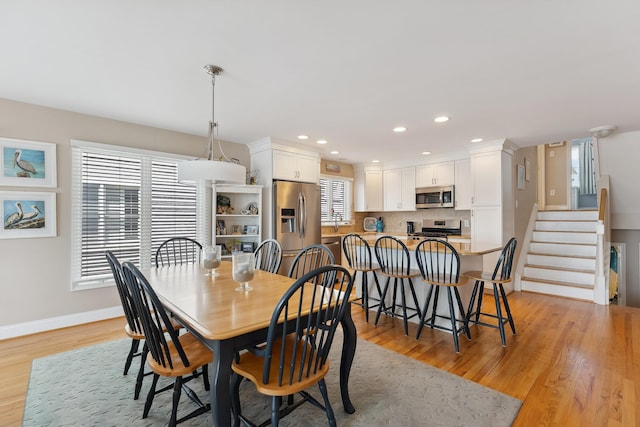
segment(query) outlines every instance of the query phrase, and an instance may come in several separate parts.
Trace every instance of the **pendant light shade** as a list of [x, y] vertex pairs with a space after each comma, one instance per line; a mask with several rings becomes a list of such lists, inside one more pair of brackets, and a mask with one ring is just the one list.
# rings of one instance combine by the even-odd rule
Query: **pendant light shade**
[[186, 161], [178, 164], [178, 180], [182, 183], [196, 183], [200, 181], [207, 181], [219, 183], [238, 184], [245, 184], [246, 180], [246, 167], [235, 163], [216, 160], [198, 159], [196, 160]]
[[232, 162], [227, 159], [223, 152], [219, 140], [218, 144], [221, 154], [220, 160], [215, 160], [213, 154], [213, 150], [215, 139], [215, 133], [217, 125], [215, 121], [215, 77], [224, 70], [216, 65], [208, 65], [204, 67], [206, 72], [212, 76], [212, 119], [209, 123], [209, 137], [207, 158], [182, 162], [177, 165], [178, 181], [184, 184], [195, 184], [201, 182], [208, 183], [246, 184], [246, 168], [238, 163]]

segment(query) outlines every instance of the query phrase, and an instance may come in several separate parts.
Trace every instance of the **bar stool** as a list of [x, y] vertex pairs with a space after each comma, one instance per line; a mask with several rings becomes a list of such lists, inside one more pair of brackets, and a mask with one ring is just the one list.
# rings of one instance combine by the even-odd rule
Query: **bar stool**
[[[380, 274], [387, 277], [381, 296], [376, 316], [375, 325], [377, 325], [380, 315], [384, 311], [386, 315], [397, 316], [396, 311], [396, 299], [399, 286], [402, 302], [402, 313], [404, 324], [404, 329], [405, 335], [408, 335], [408, 319], [418, 316], [419, 310], [419, 306], [413, 283], [412, 278], [420, 276], [420, 272], [410, 268], [410, 255], [406, 245], [399, 240], [391, 236], [382, 236], [376, 240], [374, 246], [376, 257], [380, 266], [381, 270]], [[392, 278], [394, 279], [394, 285], [392, 297], [391, 307], [387, 307], [385, 300], [389, 285]], [[412, 296], [415, 308], [408, 308], [406, 303], [405, 282], [408, 281], [408, 286]], [[416, 311], [410, 317], [407, 313], [408, 309]]]
[[[514, 335], [516, 335], [516, 331], [505, 291], [503, 285], [512, 281], [511, 276], [512, 264], [517, 242], [516, 238], [511, 238], [505, 246], [502, 251], [495, 268], [492, 274], [487, 272], [475, 271], [465, 272], [463, 275], [475, 282], [467, 314], [467, 321], [484, 326], [499, 329], [503, 348], [506, 347], [506, 340], [504, 324], [508, 322]], [[493, 290], [495, 302], [496, 314], [481, 312], [485, 282], [491, 282], [493, 285]], [[480, 315], [492, 318], [497, 320], [497, 324], [480, 321]], [[501, 304], [504, 304], [504, 309], [506, 316], [503, 315]]]
[[[431, 329], [435, 328], [451, 332], [453, 336], [455, 351], [459, 353], [459, 345], [458, 334], [464, 332], [470, 340], [471, 338], [466, 316], [458, 288], [460, 286], [466, 284], [466, 279], [460, 282], [460, 261], [459, 254], [452, 245], [445, 241], [437, 239], [426, 239], [419, 243], [415, 251], [416, 260], [424, 282], [431, 285], [422, 311], [416, 336], [418, 340], [424, 326], [428, 322]], [[437, 313], [440, 288], [446, 289], [448, 301], [449, 315]], [[436, 318], [446, 319], [450, 321], [450, 327], [443, 325], [435, 324]], [[455, 314], [454, 299], [458, 309], [458, 315]], [[428, 309], [431, 308], [431, 316], [427, 318]]]
[[369, 304], [369, 286], [368, 277], [370, 272], [373, 276], [378, 293], [379, 298], [382, 294], [376, 272], [380, 270], [380, 266], [373, 263], [372, 258], [371, 249], [367, 241], [355, 232], [344, 236], [342, 244], [344, 254], [350, 269], [354, 271], [353, 276], [354, 283], [355, 283], [359, 272], [362, 277], [361, 282], [361, 288], [362, 296], [360, 305], [365, 309], [365, 319], [367, 323], [369, 319], [369, 309], [378, 307], [380, 303], [372, 305]]

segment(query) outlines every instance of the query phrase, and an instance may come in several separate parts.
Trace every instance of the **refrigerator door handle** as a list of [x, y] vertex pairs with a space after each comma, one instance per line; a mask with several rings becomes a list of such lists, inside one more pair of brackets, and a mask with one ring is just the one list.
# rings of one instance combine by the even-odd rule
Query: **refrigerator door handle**
[[301, 238], [305, 239], [304, 238], [306, 234], [306, 229], [307, 213], [306, 211], [307, 207], [306, 198], [303, 192], [300, 194], [301, 198]]
[[299, 193], [298, 198], [297, 205], [297, 214], [298, 230], [298, 234], [300, 238], [303, 238], [303, 197], [302, 193]]

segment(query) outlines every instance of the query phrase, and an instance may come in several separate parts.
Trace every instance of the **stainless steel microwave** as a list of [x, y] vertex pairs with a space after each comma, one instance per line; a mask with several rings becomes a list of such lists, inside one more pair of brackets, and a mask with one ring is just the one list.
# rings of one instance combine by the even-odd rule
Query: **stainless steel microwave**
[[416, 188], [416, 208], [420, 209], [431, 208], [454, 208], [454, 185], [450, 186], [426, 187]]

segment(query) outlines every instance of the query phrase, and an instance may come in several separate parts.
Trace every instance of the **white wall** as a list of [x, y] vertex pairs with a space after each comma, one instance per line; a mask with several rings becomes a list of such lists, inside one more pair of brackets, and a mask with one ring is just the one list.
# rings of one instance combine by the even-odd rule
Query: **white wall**
[[[0, 327], [66, 316], [72, 317], [76, 314], [102, 310], [120, 305], [115, 287], [74, 292], [70, 292], [70, 229], [71, 175], [70, 140], [74, 139], [196, 156], [202, 156], [206, 148], [206, 136], [197, 136], [174, 132], [12, 101], [0, 98], [0, 136], [4, 137], [39, 141], [57, 144], [57, 188], [52, 190], [57, 192], [57, 238], [14, 239], [0, 240]], [[245, 145], [224, 143], [226, 156], [238, 158], [244, 165], [249, 166], [249, 153]], [[23, 190], [44, 191], [38, 188], [1, 187], [0, 191]]]

